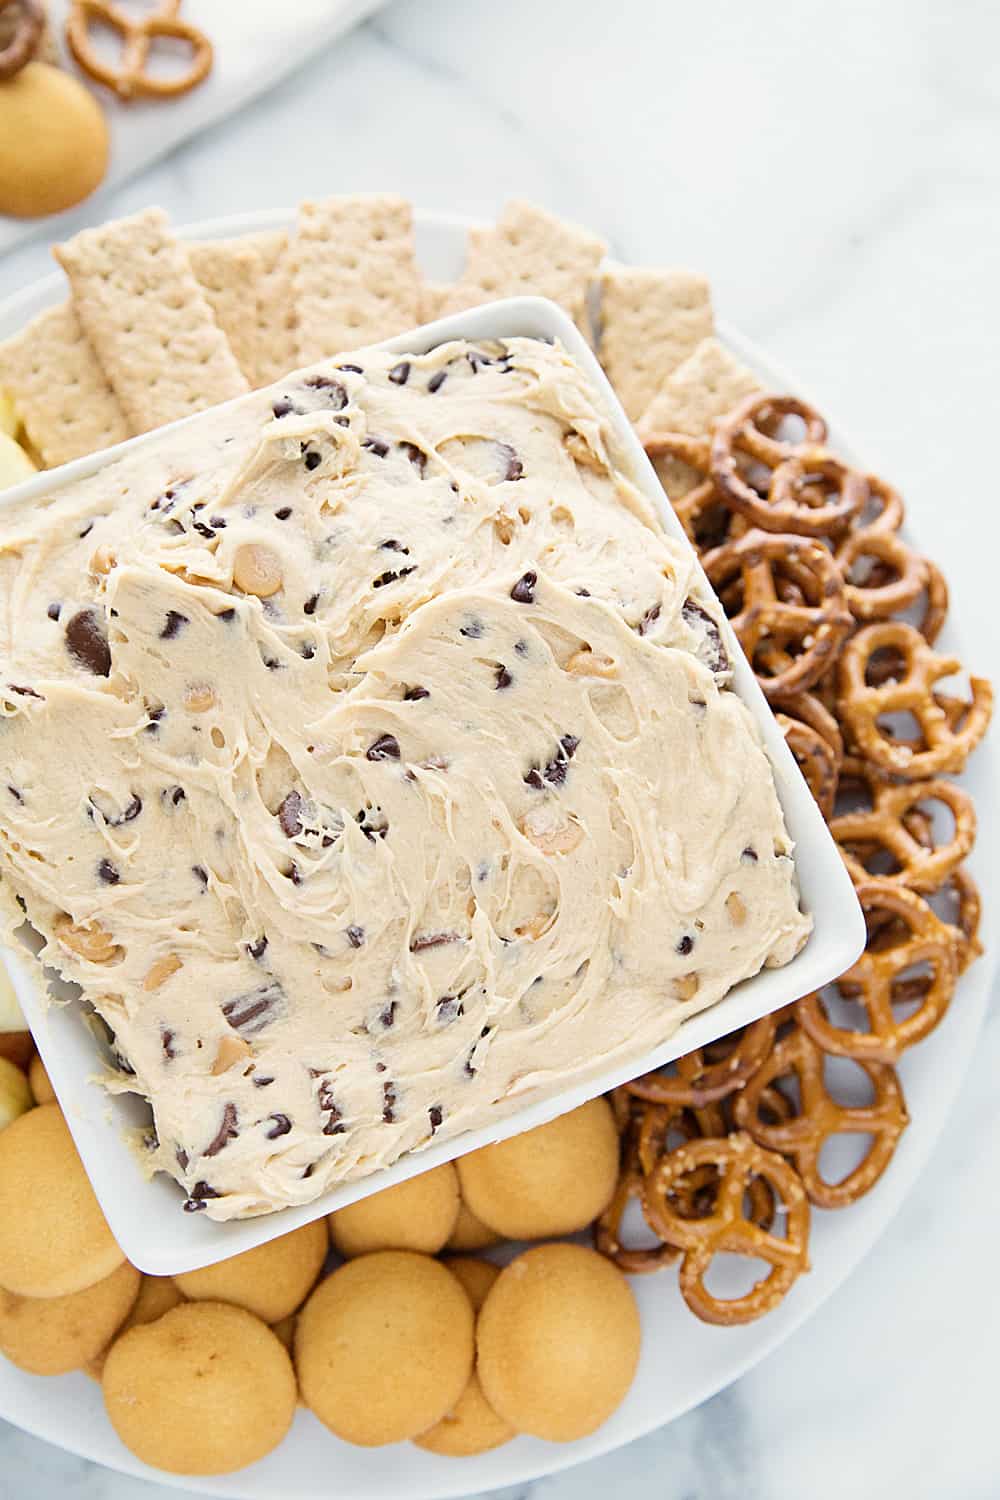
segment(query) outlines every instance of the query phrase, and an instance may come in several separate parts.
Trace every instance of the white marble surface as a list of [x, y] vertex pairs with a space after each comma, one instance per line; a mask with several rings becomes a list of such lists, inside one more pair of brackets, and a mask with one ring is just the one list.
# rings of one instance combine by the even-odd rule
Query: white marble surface
[[[508, 193], [530, 196], [602, 230], [626, 258], [693, 263], [712, 274], [720, 312], [789, 366], [868, 458], [904, 487], [916, 530], [963, 585], [957, 608], [980, 665], [1000, 677], [995, 601], [1000, 536], [995, 456], [1000, 315], [1000, 11], [986, 0], [840, 0], [785, 0], [765, 8], [736, 0], [686, 7], [655, 0], [402, 1], [254, 105], [80, 216], [82, 221], [160, 200], [179, 220], [292, 202], [300, 195], [378, 186], [402, 190], [422, 206], [491, 214]], [[547, 1500], [596, 1500], [612, 1489], [645, 1500], [815, 1500], [907, 1494], [908, 1500], [996, 1500], [1000, 1471], [993, 1351], [1000, 1340], [997, 1268], [1000, 1022], [988, 1024], [963, 1096], [924, 1176], [876, 1250], [823, 1311], [738, 1385], [671, 1427], [608, 1458], [530, 1487]], [[167, 1491], [97, 1469], [0, 1425], [0, 1495], [5, 1500], [151, 1500]], [[0, 261], [0, 296], [47, 268], [44, 236]]]

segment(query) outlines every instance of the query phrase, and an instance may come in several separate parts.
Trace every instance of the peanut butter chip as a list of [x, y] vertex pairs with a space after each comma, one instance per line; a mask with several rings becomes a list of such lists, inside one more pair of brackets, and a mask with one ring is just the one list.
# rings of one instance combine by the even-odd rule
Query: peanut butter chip
[[618, 674], [616, 664], [611, 658], [587, 649], [575, 652], [566, 663], [566, 670], [574, 674], [613, 678]]
[[552, 924], [554, 913], [545, 913], [539, 912], [526, 922], [515, 928], [515, 936], [535, 940], [541, 937]]
[[742, 926], [746, 919], [747, 913], [743, 900], [737, 892], [732, 892], [726, 899], [725, 905], [731, 921], [736, 926]]
[[117, 557], [113, 549], [106, 543], [96, 548], [90, 560], [89, 568], [94, 575], [106, 575], [116, 566]]
[[281, 589], [283, 580], [280, 564], [274, 553], [264, 546], [248, 543], [239, 547], [235, 555], [233, 569], [233, 582], [242, 592], [262, 598], [270, 597]]
[[175, 954], [168, 954], [154, 961], [143, 980], [143, 989], [148, 992], [156, 990], [182, 967], [182, 962]]
[[86, 924], [76, 924], [65, 914], [56, 919], [55, 930], [58, 941], [87, 962], [98, 964], [107, 963], [122, 956], [122, 950], [116, 946], [110, 934], [97, 921]]
[[700, 981], [698, 975], [693, 973], [677, 977], [674, 982], [674, 990], [677, 998], [684, 1001], [692, 999], [698, 991]]
[[579, 824], [571, 819], [563, 819], [550, 808], [541, 807], [530, 810], [522, 819], [519, 827], [526, 838], [545, 854], [562, 854], [570, 852], [579, 845], [583, 837], [583, 831]]
[[219, 1042], [211, 1071], [213, 1076], [218, 1076], [236, 1064], [241, 1062], [251, 1056], [252, 1050], [247, 1042], [236, 1036], [223, 1036]]
[[186, 690], [184, 701], [188, 711], [194, 713], [201, 713], [209, 710], [216, 705], [216, 696], [214, 690], [206, 684], [194, 684]]

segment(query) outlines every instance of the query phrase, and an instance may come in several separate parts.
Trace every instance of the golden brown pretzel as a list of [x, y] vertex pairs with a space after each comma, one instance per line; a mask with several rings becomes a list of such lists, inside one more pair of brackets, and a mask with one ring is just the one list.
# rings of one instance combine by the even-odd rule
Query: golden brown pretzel
[[[984, 735], [992, 713], [992, 688], [985, 679], [970, 678], [972, 702], [964, 705], [964, 718], [955, 728], [933, 689], [935, 682], [960, 670], [958, 659], [936, 654], [916, 628], [897, 621], [884, 621], [864, 627], [846, 644], [839, 665], [839, 698], [842, 720], [850, 738], [867, 760], [910, 781], [962, 770], [968, 755]], [[921, 737], [916, 746], [891, 736], [879, 722], [881, 716], [908, 711], [918, 721]], [[867, 675], [872, 658], [887, 648], [900, 654], [902, 675], [873, 685]]]
[[634, 1139], [628, 1139], [623, 1143], [622, 1164], [615, 1194], [608, 1206], [594, 1223], [593, 1232], [595, 1248], [612, 1261], [626, 1274], [644, 1274], [657, 1271], [677, 1259], [678, 1251], [673, 1247], [660, 1243], [651, 1247], [633, 1248], [623, 1244], [621, 1236], [622, 1223], [630, 1201], [641, 1199], [643, 1176], [639, 1169]]
[[829, 741], [811, 726], [778, 711], [775, 717], [809, 788], [825, 819], [829, 821], [833, 813], [838, 781], [838, 763], [836, 753]]
[[0, 15], [12, 10], [15, 15], [0, 22], [0, 81], [12, 78], [30, 61], [37, 51], [45, 25], [45, 14], [38, 0], [0, 0]]
[[[683, 1251], [679, 1277], [681, 1293], [691, 1310], [705, 1322], [726, 1325], [749, 1322], [770, 1310], [783, 1298], [800, 1273], [808, 1268], [809, 1206], [803, 1184], [794, 1169], [779, 1156], [759, 1146], [742, 1131], [722, 1140], [706, 1139], [689, 1142], [664, 1156], [643, 1182], [643, 1209], [649, 1224], [664, 1242]], [[732, 1299], [720, 1299], [708, 1291], [704, 1279], [715, 1256], [720, 1253], [736, 1253], [766, 1261], [771, 1270], [748, 1294]], [[775, 1201], [784, 1207], [787, 1234], [782, 1239], [755, 1223], [744, 1214], [744, 1198], [754, 1179], [764, 1178]], [[677, 1189], [685, 1177], [707, 1166], [715, 1170], [718, 1179], [712, 1211], [693, 1219], [678, 1210]]]
[[676, 1107], [685, 1106], [700, 1108], [723, 1099], [740, 1087], [766, 1057], [773, 1043], [775, 1032], [774, 1017], [766, 1016], [738, 1031], [698, 1049], [677, 1060], [675, 1075], [655, 1070], [625, 1085], [631, 1094], [648, 1102]]
[[809, 691], [801, 691], [772, 702], [775, 710], [810, 727], [825, 740], [833, 752], [839, 772], [844, 758], [844, 744], [838, 723], [834, 715], [818, 695]]
[[[807, 538], [754, 531], [709, 552], [703, 559], [704, 570], [725, 604], [729, 600], [732, 624], [765, 692], [772, 702], [816, 684], [833, 662], [851, 627], [841, 576], [832, 555], [820, 544]], [[779, 582], [793, 583], [808, 603], [787, 602], [780, 597]], [[729, 591], [732, 584], [738, 584], [737, 597]]]
[[[842, 814], [831, 821], [830, 828], [839, 845], [848, 847], [849, 863], [862, 872], [856, 878], [868, 879], [863, 860], [878, 848], [890, 851], [899, 866], [898, 870], [881, 878], [924, 894], [933, 892], [947, 880], [973, 847], [976, 833], [976, 815], [972, 799], [961, 787], [943, 780], [898, 784], [884, 782], [872, 788], [872, 809]], [[925, 819], [914, 825], [910, 816], [924, 803], [941, 803], [950, 810], [955, 825], [948, 841], [935, 844], [932, 820]], [[857, 844], [863, 847], [860, 862], [852, 852]]]
[[[820, 1208], [831, 1209], [848, 1206], [869, 1191], [887, 1167], [908, 1120], [902, 1090], [894, 1069], [888, 1064], [857, 1060], [872, 1085], [874, 1097], [870, 1106], [842, 1106], [830, 1094], [824, 1081], [825, 1054], [805, 1031], [797, 1029], [777, 1043], [768, 1059], [736, 1098], [733, 1105], [736, 1122], [762, 1146], [791, 1159], [804, 1184], [811, 1203]], [[844, 1132], [869, 1135], [871, 1144], [859, 1165], [839, 1183], [829, 1183], [821, 1174], [820, 1159], [823, 1146], [830, 1137]], [[779, 1079], [793, 1075], [797, 1080], [801, 1107], [788, 1118], [775, 1121], [773, 1097]]]
[[[957, 945], [954, 931], [941, 921], [925, 900], [914, 892], [882, 879], [869, 879], [857, 885], [857, 893], [867, 919], [887, 917], [894, 920], [876, 926], [864, 953], [839, 981], [843, 993], [857, 999], [866, 1012], [870, 1030], [863, 1032], [834, 1025], [819, 994], [808, 995], [796, 1004], [800, 1024], [824, 1051], [858, 1060], [894, 1063], [906, 1048], [921, 1040], [939, 1023], [950, 1004], [957, 976]], [[900, 992], [898, 985], [914, 967], [927, 965], [927, 983], [916, 1011], [898, 1020], [892, 1006], [910, 995]]]
[[[892, 531], [852, 531], [836, 550], [835, 557], [844, 577], [847, 604], [858, 621], [888, 618], [913, 604], [929, 584], [929, 570], [926, 561], [910, 548]], [[852, 572], [866, 558], [875, 563], [864, 578], [854, 580]]]
[[[156, 8], [138, 18], [108, 0], [73, 0], [66, 25], [67, 44], [76, 62], [88, 76], [114, 91], [123, 101], [138, 97], [173, 97], [189, 92], [207, 77], [213, 62], [213, 46], [203, 32], [180, 18], [181, 0], [161, 0]], [[147, 66], [152, 46], [157, 37], [180, 41], [190, 49], [190, 63], [187, 71], [175, 77], [163, 77], [150, 72]], [[97, 22], [118, 34], [122, 42], [121, 58], [116, 65], [105, 60], [95, 48], [91, 33], [91, 22]]]

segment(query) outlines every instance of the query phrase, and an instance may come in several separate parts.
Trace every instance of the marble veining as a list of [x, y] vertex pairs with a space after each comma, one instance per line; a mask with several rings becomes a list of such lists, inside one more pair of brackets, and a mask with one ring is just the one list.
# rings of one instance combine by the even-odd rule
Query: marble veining
[[[253, 104], [120, 189], [100, 210], [118, 214], [158, 200], [180, 221], [294, 202], [298, 196], [375, 187], [404, 191], [421, 206], [490, 215], [512, 193], [533, 197], [600, 230], [626, 259], [695, 264], [712, 275], [720, 312], [789, 367], [868, 458], [904, 488], [913, 525], [954, 580], [964, 635], [982, 668], [1000, 677], [994, 606], [1000, 523], [994, 495], [1000, 209], [1000, 12], [977, 0], [950, 9], [926, 0], [848, 0], [836, 7], [814, 0], [765, 8], [724, 0], [712, 7], [654, 4], [647, 0], [510, 0], [494, 7], [462, 0], [401, 0]], [[1000, 1153], [1000, 1021], [989, 1021], [958, 1104], [926, 1170], [874, 1252], [815, 1317], [738, 1384], [668, 1428], [599, 1461], [503, 1494], [507, 1500], [600, 1500], [612, 1490], [639, 1500], [831, 1500], [905, 1494], [909, 1500], [996, 1500], [1000, 1460], [992, 1351], [1000, 1339], [995, 1247], [1000, 1218], [992, 1164]], [[177, 1493], [96, 1468], [0, 1424], [1, 1500], [149, 1500]], [[44, 235], [0, 259], [0, 297], [48, 269]]]

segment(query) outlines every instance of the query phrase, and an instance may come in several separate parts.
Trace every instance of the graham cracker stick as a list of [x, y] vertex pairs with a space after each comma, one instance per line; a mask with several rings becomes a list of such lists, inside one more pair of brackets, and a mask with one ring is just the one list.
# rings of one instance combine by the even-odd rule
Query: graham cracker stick
[[606, 270], [601, 279], [601, 337], [599, 350], [602, 363], [631, 421], [637, 421], [672, 371], [713, 333], [714, 324], [708, 279], [686, 270], [615, 267]]
[[387, 195], [359, 195], [304, 202], [299, 207], [298, 232], [290, 247], [296, 315], [296, 346], [298, 363], [309, 364], [343, 350], [378, 341], [418, 323], [421, 280], [416, 264], [411, 205], [404, 199]]
[[76, 313], [134, 430], [145, 431], [246, 392], [249, 386], [190, 266], [185, 248], [171, 235], [164, 212], [154, 209], [83, 232], [53, 251], [70, 281]]
[[262, 271], [261, 257], [256, 247], [242, 239], [189, 242], [187, 248], [192, 269], [248, 383], [252, 383], [256, 374], [258, 331], [257, 295]]
[[276, 380], [296, 367], [295, 317], [291, 259], [289, 252], [289, 236], [285, 230], [274, 230], [243, 236], [240, 243], [257, 255], [256, 320], [255, 357], [253, 373], [248, 375], [251, 385], [257, 389]]
[[123, 411], [79, 323], [70, 302], [41, 313], [18, 334], [0, 345], [0, 385], [10, 393], [29, 439], [48, 469], [124, 441], [131, 431]]

